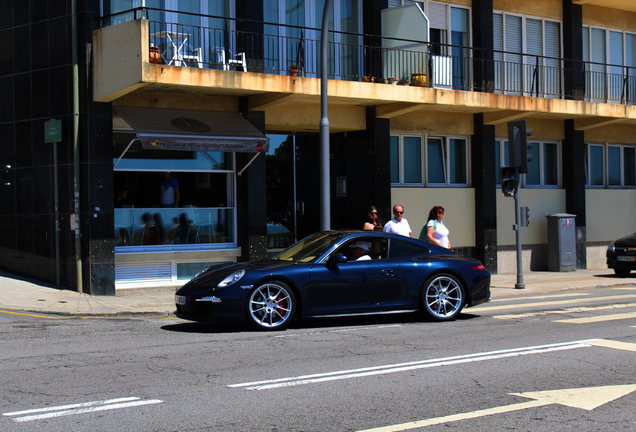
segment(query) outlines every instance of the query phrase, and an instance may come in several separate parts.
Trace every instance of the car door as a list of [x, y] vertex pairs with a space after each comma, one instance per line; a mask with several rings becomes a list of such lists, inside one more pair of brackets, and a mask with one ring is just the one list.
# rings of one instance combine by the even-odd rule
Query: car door
[[[385, 259], [372, 259], [361, 261], [349, 260], [339, 263], [320, 263], [314, 264], [311, 270], [310, 280], [304, 291], [303, 307], [306, 315], [354, 314], [386, 310], [390, 310], [395, 303], [399, 303], [399, 299], [402, 294], [396, 288], [395, 277], [397, 266], [395, 260]], [[346, 246], [331, 255], [335, 255], [347, 250]]]

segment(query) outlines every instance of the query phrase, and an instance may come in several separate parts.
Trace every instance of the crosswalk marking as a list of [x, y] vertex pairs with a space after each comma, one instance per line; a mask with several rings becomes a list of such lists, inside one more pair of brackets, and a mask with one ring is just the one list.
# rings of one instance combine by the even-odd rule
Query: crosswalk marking
[[[475, 308], [475, 311], [493, 311], [518, 308], [527, 308], [541, 306], [559, 305], [572, 303], [571, 299], [566, 300], [543, 302], [522, 303], [509, 305], [491, 306], [487, 306]], [[636, 294], [628, 294], [626, 295], [606, 296], [581, 299], [581, 301], [590, 302], [597, 301], [620, 300], [636, 298]]]
[[591, 323], [609, 321], [616, 320], [629, 319], [636, 318], [636, 312], [630, 312], [632, 313], [614, 314], [602, 315], [598, 316], [578, 318], [573, 318], [554, 321], [561, 323], [576, 323], [574, 324]]
[[[582, 297], [589, 296], [591, 293], [577, 292], [571, 293], [550, 294], [542, 295], [537, 295], [518, 297], [513, 297], [512, 299], [516, 298], [528, 300], [533, 300], [550, 298], [551, 299], [555, 298], [570, 297]], [[511, 297], [505, 297], [503, 298], [497, 298], [492, 300], [492, 303], [502, 302], [511, 300]]]
[[532, 312], [517, 314], [496, 315], [492, 318], [499, 319], [514, 319], [541, 316], [545, 316], [555, 314], [565, 314], [576, 313], [591, 312], [605, 310], [628, 308], [636, 307], [636, 303], [630, 303], [626, 304], [621, 304], [587, 307], [576, 307], [559, 310], [553, 310]]

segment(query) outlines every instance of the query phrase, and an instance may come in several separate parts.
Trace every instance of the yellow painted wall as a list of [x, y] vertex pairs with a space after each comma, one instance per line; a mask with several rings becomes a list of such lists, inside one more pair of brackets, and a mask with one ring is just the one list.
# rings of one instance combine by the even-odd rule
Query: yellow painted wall
[[502, 11], [548, 18], [562, 20], [562, 0], [534, 0], [530, 1], [510, 0], [493, 0], [493, 9], [496, 11]]
[[[535, 244], [547, 244], [547, 221], [546, 216], [565, 212], [565, 190], [561, 189], [521, 189], [520, 194], [520, 205], [529, 207], [530, 217], [530, 225], [527, 227], [522, 227], [522, 244], [526, 245]], [[499, 191], [497, 195], [497, 233], [498, 245], [516, 245], [516, 234], [513, 230], [512, 227], [515, 222], [515, 211], [514, 198], [510, 197], [506, 197]]]
[[622, 10], [601, 7], [590, 5], [583, 5], [583, 25], [587, 25], [603, 27], [612, 29], [634, 31], [636, 26], [636, 13]]
[[587, 239], [588, 242], [606, 241], [611, 241], [627, 235], [636, 232], [636, 190], [586, 189]]
[[468, 136], [473, 134], [473, 115], [471, 114], [444, 112], [446, 111], [416, 111], [390, 120], [391, 131], [395, 133], [425, 133], [455, 135], [466, 135]]
[[405, 210], [404, 216], [408, 221], [413, 233], [413, 237], [418, 238], [422, 227], [426, 224], [429, 211], [434, 205], [440, 205], [445, 208], [445, 216], [444, 223], [450, 231], [450, 239], [452, 247], [475, 247], [475, 235], [474, 216], [475, 212], [474, 189], [470, 188], [391, 188], [391, 206], [398, 204], [403, 206]]

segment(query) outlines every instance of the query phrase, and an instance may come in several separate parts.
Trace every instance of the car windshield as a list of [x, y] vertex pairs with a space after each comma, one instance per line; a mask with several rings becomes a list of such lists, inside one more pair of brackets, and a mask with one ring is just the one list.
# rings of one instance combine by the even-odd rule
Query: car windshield
[[294, 244], [274, 257], [275, 260], [297, 262], [312, 262], [343, 237], [341, 233], [327, 232], [323, 232], [314, 234]]

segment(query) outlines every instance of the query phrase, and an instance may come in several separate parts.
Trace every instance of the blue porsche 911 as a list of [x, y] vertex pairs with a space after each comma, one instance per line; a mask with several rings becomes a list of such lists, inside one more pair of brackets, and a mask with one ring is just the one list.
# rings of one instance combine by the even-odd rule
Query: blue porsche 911
[[294, 318], [312, 318], [414, 312], [421, 311], [426, 316], [440, 321], [453, 319], [465, 308], [489, 301], [490, 295], [490, 274], [479, 261], [426, 242], [389, 233], [370, 231], [324, 231], [312, 235], [292, 245], [271, 260], [214, 265], [202, 271], [176, 291], [175, 298], [177, 317], [200, 322], [248, 322], [261, 329], [283, 329]]

